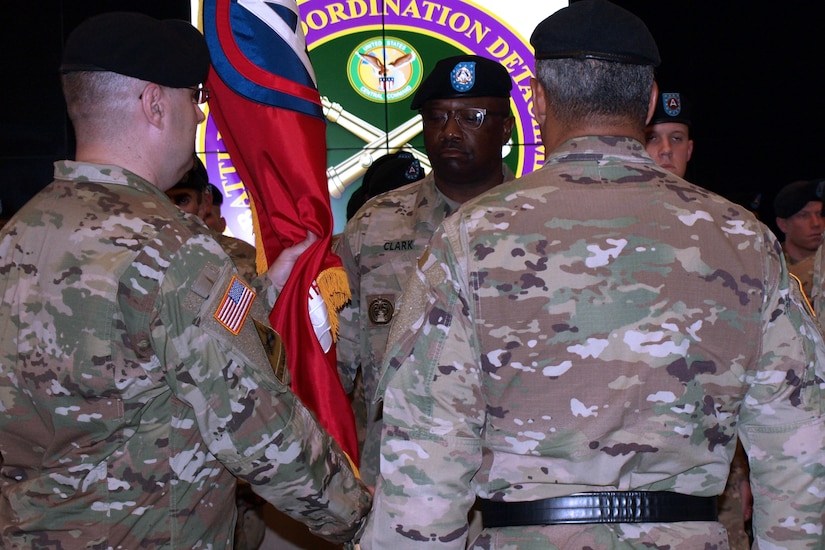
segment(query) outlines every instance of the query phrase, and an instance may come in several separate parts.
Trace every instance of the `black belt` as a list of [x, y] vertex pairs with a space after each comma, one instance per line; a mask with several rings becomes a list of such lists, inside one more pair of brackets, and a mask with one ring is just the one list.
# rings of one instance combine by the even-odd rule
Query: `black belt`
[[695, 521], [717, 521], [717, 498], [695, 496], [663, 491], [654, 492], [638, 491], [608, 491], [581, 493], [535, 501], [507, 502], [479, 499], [478, 506], [482, 513], [484, 528], [536, 525], [602, 523], [653, 523]]

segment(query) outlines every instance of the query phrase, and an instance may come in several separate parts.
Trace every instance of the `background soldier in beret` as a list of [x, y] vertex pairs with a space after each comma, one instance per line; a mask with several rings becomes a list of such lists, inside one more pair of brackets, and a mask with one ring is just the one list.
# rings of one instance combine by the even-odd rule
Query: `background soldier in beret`
[[193, 156], [193, 165], [176, 184], [165, 191], [170, 200], [182, 211], [197, 217], [204, 221], [211, 209], [212, 200], [208, 198], [212, 191], [209, 185], [207, 172], [205, 167], [198, 157]]
[[[176, 185], [166, 191], [166, 194], [179, 209], [198, 218], [203, 221], [212, 236], [220, 245], [233, 262], [239, 273], [247, 282], [251, 281], [257, 276], [256, 259], [256, 249], [250, 244], [243, 240], [221, 233], [226, 226], [225, 221], [220, 215], [220, 205], [223, 199], [219, 189], [208, 181], [208, 172], [200, 159], [195, 156], [193, 166]], [[214, 210], [215, 200], [219, 201], [217, 211]]]
[[645, 129], [646, 149], [649, 154], [659, 165], [683, 179], [693, 152], [694, 142], [690, 137], [691, 121], [690, 105], [686, 97], [680, 92], [660, 90], [653, 116]]
[[[380, 410], [372, 403], [390, 325], [397, 313], [397, 302], [406, 280], [436, 227], [462, 203], [512, 178], [512, 172], [502, 163], [502, 147], [511, 137], [514, 119], [510, 113], [510, 93], [512, 82], [507, 70], [497, 62], [476, 55], [461, 55], [440, 60], [419, 87], [411, 103], [411, 109], [422, 111], [425, 149], [433, 169], [425, 178], [372, 199], [348, 222], [335, 248], [347, 272], [353, 298], [342, 314], [337, 348], [339, 373], [345, 388], [351, 392], [357, 372], [361, 370], [368, 415], [360, 468], [363, 480], [369, 484], [374, 483], [378, 468], [378, 446], [380, 435]], [[411, 182], [418, 177], [415, 170], [409, 170]]]
[[351, 219], [360, 208], [370, 199], [384, 193], [419, 180], [425, 177], [424, 169], [412, 153], [405, 151], [386, 154], [373, 161], [362, 178], [362, 184], [353, 193], [347, 204], [347, 220]]
[[70, 35], [64, 51], [62, 83], [77, 138], [76, 160], [55, 163], [55, 180], [22, 208], [0, 234], [0, 456], [0, 548], [231, 548], [235, 518], [235, 476], [248, 482], [258, 494], [329, 539], [345, 542], [353, 536], [370, 504], [369, 492], [356, 478], [345, 456], [290, 390], [277, 335], [264, 322], [296, 259], [313, 239], [285, 252], [266, 275], [250, 285], [241, 280], [230, 260], [200, 222], [179, 212], [164, 193], [192, 166], [192, 146], [206, 93], [200, 86], [209, 68], [208, 50], [201, 34], [185, 21], [159, 21], [140, 14], [115, 12], [88, 19]]
[[215, 185], [209, 182], [208, 188], [212, 198], [212, 205], [204, 220], [208, 227], [220, 234], [223, 234], [227, 227], [226, 219], [223, 216], [221, 207], [224, 201], [224, 197], [222, 191]]
[[825, 443], [822, 394], [825, 345], [798, 287], [791, 284], [775, 236], [746, 209], [677, 177], [656, 165], [644, 149], [644, 128], [655, 107], [654, 67], [660, 62], [656, 43], [640, 19], [605, 0], [579, 0], [541, 22], [531, 38], [537, 62], [532, 91], [548, 162], [541, 169], [488, 191], [444, 220], [405, 287], [400, 314], [393, 325], [379, 391], [384, 399], [380, 474], [362, 548], [465, 548], [468, 511], [478, 496], [485, 526], [472, 548], [567, 549], [668, 548], [672, 550], [727, 549], [727, 535], [716, 519], [717, 498], [724, 486], [738, 436], [750, 455], [754, 500], [754, 531], [760, 548], [816, 548], [822, 545]]
[[810, 296], [814, 267], [814, 258], [825, 227], [825, 220], [823, 214], [822, 188], [825, 184], [818, 181], [799, 180], [791, 183], [781, 188], [773, 202], [776, 225], [783, 234], [782, 248], [789, 271], [799, 278], [807, 295]]

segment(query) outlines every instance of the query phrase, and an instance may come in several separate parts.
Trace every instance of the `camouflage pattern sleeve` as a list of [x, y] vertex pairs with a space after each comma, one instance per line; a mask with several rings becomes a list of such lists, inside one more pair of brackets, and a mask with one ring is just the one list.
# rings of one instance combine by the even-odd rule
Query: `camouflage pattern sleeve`
[[267, 325], [263, 300], [253, 299], [251, 310], [235, 336], [217, 312], [229, 293], [252, 288], [243, 286], [232, 266], [206, 263], [196, 270], [184, 259], [191, 251], [182, 249], [180, 262], [173, 262], [162, 284], [158, 320], [152, 333], [154, 348], [167, 350], [168, 382], [175, 396], [194, 410], [197, 424], [190, 427], [193, 441], [202, 438], [207, 448], [199, 451], [195, 443], [190, 453], [209, 452], [219, 459], [235, 476], [249, 483], [253, 490], [282, 511], [308, 525], [313, 533], [332, 541], [344, 542], [352, 539], [370, 505], [370, 493], [357, 478], [343, 452], [288, 387], [285, 365], [272, 364], [262, 345], [257, 324]]
[[[479, 352], [472, 333], [471, 310], [453, 272], [438, 254], [452, 255], [451, 249], [441, 246], [443, 235], [439, 229], [433, 237], [433, 251], [422, 258], [419, 268], [409, 280], [388, 345], [388, 368], [382, 377], [379, 393], [384, 392], [384, 427], [381, 452], [381, 474], [372, 510], [361, 543], [363, 549], [439, 547], [465, 549], [468, 531], [468, 513], [475, 499], [471, 480], [481, 465], [481, 432], [485, 416], [485, 405], [481, 391]], [[450, 265], [461, 264], [451, 257]]]
[[202, 224], [179, 212], [161, 190], [134, 174], [115, 166], [66, 161], [55, 164], [55, 180], [27, 203], [0, 233], [0, 411], [0, 548], [48, 548], [231, 547], [236, 515], [235, 498], [236, 476], [247, 481], [264, 497], [326, 538], [343, 542], [353, 537], [370, 505], [370, 493], [357, 479], [346, 457], [288, 388], [288, 377], [274, 334], [264, 321], [278, 293], [266, 277], [254, 281], [254, 289], [243, 282], [221, 246], [203, 231]]
[[340, 258], [349, 282], [351, 294], [350, 302], [339, 312], [339, 332], [336, 347], [337, 361], [339, 376], [346, 393], [349, 394], [353, 391], [354, 383], [360, 364], [360, 345], [361, 340], [360, 329], [360, 274], [358, 270], [357, 253], [353, 248], [351, 231], [353, 227], [350, 222], [341, 236], [335, 244], [334, 251]]
[[741, 406], [739, 420], [739, 434], [750, 463], [751, 489], [754, 497], [753, 516], [754, 548], [789, 549], [822, 548], [825, 522], [825, 476], [822, 471], [825, 460], [825, 425], [823, 391], [825, 384], [825, 351], [820, 332], [798, 280], [789, 276], [783, 262], [766, 262], [768, 269], [781, 270], [773, 279], [778, 283], [767, 291], [763, 314], [764, 329], [759, 368], [748, 379], [749, 387]]

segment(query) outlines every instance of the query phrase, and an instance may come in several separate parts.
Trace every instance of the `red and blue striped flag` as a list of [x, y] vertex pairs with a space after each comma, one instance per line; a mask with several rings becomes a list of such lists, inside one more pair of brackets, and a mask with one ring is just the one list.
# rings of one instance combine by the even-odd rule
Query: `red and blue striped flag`
[[339, 259], [331, 251], [332, 217], [327, 184], [325, 122], [295, 0], [203, 0], [203, 29], [213, 63], [206, 85], [210, 90], [209, 107], [233, 164], [252, 198], [260, 272], [286, 248], [304, 240], [309, 230], [321, 237], [299, 259], [269, 318], [284, 341], [293, 389], [356, 464], [357, 443], [353, 413], [337, 374], [334, 339], [337, 332], [337, 310], [349, 299], [349, 288]]

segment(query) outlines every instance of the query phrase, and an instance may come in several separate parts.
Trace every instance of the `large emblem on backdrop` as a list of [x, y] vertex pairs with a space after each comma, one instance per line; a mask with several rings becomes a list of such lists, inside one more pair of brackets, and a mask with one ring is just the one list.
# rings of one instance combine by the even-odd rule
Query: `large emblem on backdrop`
[[[497, 16], [468, 1], [448, 0], [439, 3], [416, 0], [298, 0], [299, 7], [309, 50], [327, 120], [328, 180], [336, 233], [343, 229], [347, 201], [369, 165], [381, 155], [401, 149], [413, 152], [428, 172], [429, 166], [424, 151], [420, 116], [409, 108], [411, 99], [420, 82], [439, 59], [464, 53], [481, 55], [501, 62], [510, 72], [514, 84], [511, 106], [516, 122], [512, 141], [505, 149], [505, 160], [517, 176], [531, 172], [544, 164], [544, 152], [538, 128], [533, 119], [532, 99], [529, 86], [534, 60], [531, 47]], [[199, 132], [197, 146], [210, 174], [210, 180], [221, 188], [225, 197], [223, 211], [230, 233], [253, 243], [251, 218], [246, 192], [233, 167], [211, 117], [207, 117]]]

